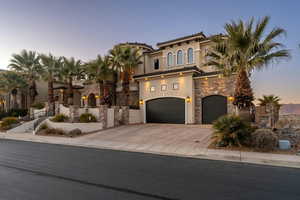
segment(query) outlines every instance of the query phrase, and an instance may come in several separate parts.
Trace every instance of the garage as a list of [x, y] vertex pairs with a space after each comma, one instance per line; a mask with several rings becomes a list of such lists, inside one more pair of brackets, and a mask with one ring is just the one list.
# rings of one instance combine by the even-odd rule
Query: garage
[[185, 122], [185, 100], [180, 98], [167, 97], [165, 98], [159, 98], [147, 101], [146, 104], [146, 122], [149, 123], [161, 123], [180, 124], [184, 124]]
[[227, 114], [227, 99], [225, 96], [217, 95], [211, 95], [213, 96], [208, 96], [202, 99], [202, 123], [205, 124], [212, 124], [213, 122], [214, 121], [219, 118], [219, 117]]

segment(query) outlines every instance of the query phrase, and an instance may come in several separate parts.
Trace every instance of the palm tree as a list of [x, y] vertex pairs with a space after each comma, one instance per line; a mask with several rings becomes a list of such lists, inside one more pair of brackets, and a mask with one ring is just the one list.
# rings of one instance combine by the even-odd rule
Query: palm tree
[[108, 85], [108, 81], [111, 81], [113, 78], [113, 71], [111, 68], [110, 58], [107, 56], [106, 56], [102, 58], [99, 54], [96, 59], [87, 64], [87, 75], [88, 73], [90, 79], [95, 79], [96, 81], [99, 85], [99, 93], [101, 97], [101, 104], [107, 103], [111, 104], [111, 102], [105, 102], [105, 98], [106, 100], [109, 94], [108, 91], [109, 90]]
[[11, 71], [5, 71], [7, 72], [0, 73], [0, 93], [4, 95], [7, 94], [12, 95], [12, 108], [18, 108], [17, 97], [18, 91], [23, 92], [27, 87], [28, 86], [25, 79], [19, 74], [15, 72]]
[[282, 49], [283, 44], [273, 41], [277, 38], [285, 33], [285, 30], [281, 28], [273, 28], [270, 32], [266, 32], [267, 25], [269, 24], [270, 17], [265, 17], [254, 25], [254, 20], [253, 18], [246, 23], [241, 20], [236, 22], [234, 21], [225, 25], [225, 30], [226, 34], [217, 36], [213, 40], [215, 43], [207, 55], [211, 59], [205, 64], [214, 66], [226, 75], [238, 74], [237, 75], [235, 90], [235, 98], [233, 102], [240, 110], [249, 109], [254, 99], [250, 83], [249, 77], [255, 68], [259, 70], [269, 66], [269, 65], [275, 61], [279, 61], [290, 56], [288, 50]]
[[49, 55], [41, 54], [40, 57], [41, 60], [40, 61], [42, 67], [42, 71], [41, 75], [43, 79], [44, 80], [48, 82], [48, 99], [49, 111], [52, 113], [54, 113], [55, 109], [54, 98], [54, 87], [53, 87], [55, 79], [59, 76], [58, 75], [59, 71], [62, 66], [62, 57], [57, 58], [50, 54]]
[[64, 81], [68, 86], [67, 85], [68, 105], [73, 105], [73, 98], [74, 94], [73, 89], [73, 79], [75, 78], [79, 79], [82, 78], [83, 74], [83, 66], [80, 60], [75, 60], [73, 57], [69, 59], [63, 57], [63, 63], [61, 68], [59, 74], [60, 79]]
[[125, 105], [129, 105], [130, 104], [129, 99], [130, 91], [129, 86], [131, 77], [134, 70], [137, 66], [143, 62], [140, 61], [142, 55], [139, 55], [139, 52], [137, 48], [129, 47], [124, 47], [118, 46], [111, 50], [110, 53], [110, 57], [113, 69], [120, 75], [120, 79], [122, 80], [122, 85], [123, 91], [125, 98]]
[[32, 51], [30, 51], [22, 50], [20, 54], [13, 54], [12, 57], [13, 57], [10, 61], [10, 68], [16, 71], [21, 73], [26, 79], [29, 83], [29, 106], [30, 106], [34, 103], [36, 95], [37, 96], [38, 95], [36, 87], [36, 82], [39, 78], [39, 74], [41, 73], [41, 67], [39, 61], [39, 57], [36, 52]]
[[263, 97], [258, 99], [260, 107], [261, 106], [266, 106], [268, 104], [272, 104], [276, 106], [280, 107], [280, 103], [279, 103], [281, 99], [277, 96], [273, 95], [263, 95]]

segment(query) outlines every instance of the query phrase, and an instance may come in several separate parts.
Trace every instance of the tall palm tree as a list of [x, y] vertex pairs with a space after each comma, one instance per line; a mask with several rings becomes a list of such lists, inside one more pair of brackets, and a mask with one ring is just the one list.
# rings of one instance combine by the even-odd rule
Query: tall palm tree
[[62, 80], [68, 85], [67, 88], [68, 101], [68, 105], [73, 105], [73, 98], [74, 94], [73, 89], [73, 80], [74, 78], [78, 79], [82, 78], [84, 70], [83, 71], [83, 66], [80, 60], [75, 60], [73, 57], [69, 59], [63, 57], [63, 63], [61, 68], [60, 69], [59, 76], [61, 80]]
[[54, 87], [53, 87], [55, 79], [59, 76], [58, 75], [59, 71], [62, 66], [62, 57], [57, 58], [50, 54], [49, 55], [41, 54], [40, 57], [40, 62], [42, 67], [42, 71], [41, 75], [43, 79], [44, 80], [48, 82], [48, 99], [49, 111], [52, 113], [54, 113], [55, 109], [54, 98]]
[[0, 93], [4, 95], [12, 95], [12, 108], [18, 108], [17, 97], [18, 91], [20, 92], [24, 92], [28, 86], [25, 79], [18, 73], [11, 71], [5, 71], [7, 72], [0, 73]]
[[137, 66], [143, 62], [140, 61], [142, 55], [139, 55], [139, 52], [137, 48], [126, 46], [120, 47], [122, 46], [116, 46], [110, 53], [110, 57], [113, 69], [118, 72], [122, 81], [122, 86], [125, 99], [125, 105], [129, 105], [130, 104], [129, 99], [130, 92], [130, 88], [129, 86], [131, 77], [134, 70]]
[[268, 104], [274, 104], [276, 106], [280, 107], [280, 103], [279, 103], [281, 99], [277, 96], [273, 95], [263, 95], [263, 97], [258, 99], [260, 107], [261, 106], [266, 106]]
[[41, 73], [41, 67], [39, 61], [39, 57], [36, 52], [32, 51], [30, 51], [22, 50], [20, 54], [13, 54], [12, 57], [13, 57], [10, 61], [10, 68], [24, 75], [24, 76], [29, 83], [29, 106], [30, 106], [34, 103], [36, 95], [37, 96], [38, 95], [36, 87], [36, 82], [39, 78], [39, 74]]
[[106, 100], [109, 94], [108, 91], [109, 90], [108, 85], [108, 81], [114, 80], [113, 79], [113, 71], [111, 68], [110, 58], [108, 56], [102, 57], [99, 54], [96, 59], [87, 64], [87, 69], [86, 71], [90, 79], [94, 79], [99, 85], [99, 93], [101, 97], [101, 104], [107, 103], [111, 104], [111, 102], [105, 102], [105, 98]]
[[236, 22], [234, 21], [225, 25], [225, 35], [216, 36], [213, 40], [215, 43], [210, 50], [207, 55], [210, 58], [206, 65], [212, 65], [221, 71], [226, 75], [237, 74], [237, 77], [235, 89], [235, 98], [233, 102], [239, 109], [248, 109], [252, 105], [253, 95], [250, 83], [249, 77], [255, 68], [259, 70], [268, 66], [275, 61], [279, 61], [290, 56], [289, 51], [282, 48], [283, 44], [273, 41], [285, 33], [285, 30], [281, 28], [274, 28], [269, 32], [266, 31], [268, 25], [271, 17], [265, 17], [255, 24], [253, 18], [247, 22], [240, 20]]

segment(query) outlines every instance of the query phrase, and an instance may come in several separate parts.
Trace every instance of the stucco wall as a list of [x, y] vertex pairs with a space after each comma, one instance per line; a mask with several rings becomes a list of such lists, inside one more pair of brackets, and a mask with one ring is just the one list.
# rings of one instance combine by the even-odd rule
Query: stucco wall
[[[145, 116], [145, 106], [148, 100], [165, 97], [176, 97], [185, 99], [185, 98], [189, 96], [193, 100], [189, 103], [186, 103], [186, 113], [185, 120], [186, 118], [186, 123], [194, 123], [194, 108], [193, 110], [194, 102], [194, 84], [192, 74], [188, 74], [181, 76], [167, 77], [150, 80], [141, 80], [140, 83], [140, 97], [144, 102], [145, 103], [141, 106], [142, 118], [145, 123], [146, 121]], [[174, 91], [173, 87], [173, 83], [178, 83], [179, 85], [179, 89]], [[162, 92], [161, 87], [162, 85], [167, 85], [167, 90]], [[151, 92], [150, 89], [153, 85], [156, 88], [154, 92]]]
[[[210, 77], [196, 78], [195, 81], [195, 123], [202, 123], [202, 98], [212, 95], [220, 95], [228, 97], [234, 94], [235, 82], [235, 78], [234, 76], [230, 77], [217, 76], [214, 76]], [[234, 113], [235, 109], [231, 102], [227, 100], [227, 107], [228, 113]]]
[[52, 122], [52, 121], [48, 119], [43, 123], [46, 123], [49, 128], [53, 128], [60, 129], [66, 132], [68, 132], [70, 131], [78, 128], [79, 129], [83, 132], [85, 133], [89, 133], [97, 131], [102, 130], [102, 123], [96, 122], [98, 123], [70, 123]]

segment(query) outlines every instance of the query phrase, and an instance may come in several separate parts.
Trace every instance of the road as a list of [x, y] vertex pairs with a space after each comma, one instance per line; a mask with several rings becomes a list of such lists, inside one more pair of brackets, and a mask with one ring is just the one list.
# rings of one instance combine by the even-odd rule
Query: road
[[300, 173], [299, 169], [266, 166], [209, 160], [172, 157], [147, 154], [84, 148], [8, 140], [0, 140], [0, 199], [11, 200], [61, 200], [91, 200], [95, 199], [112, 200], [173, 200], [177, 199], [198, 200], [226, 200], [255, 199], [290, 200], [300, 199], [300, 192], [299, 187]]

